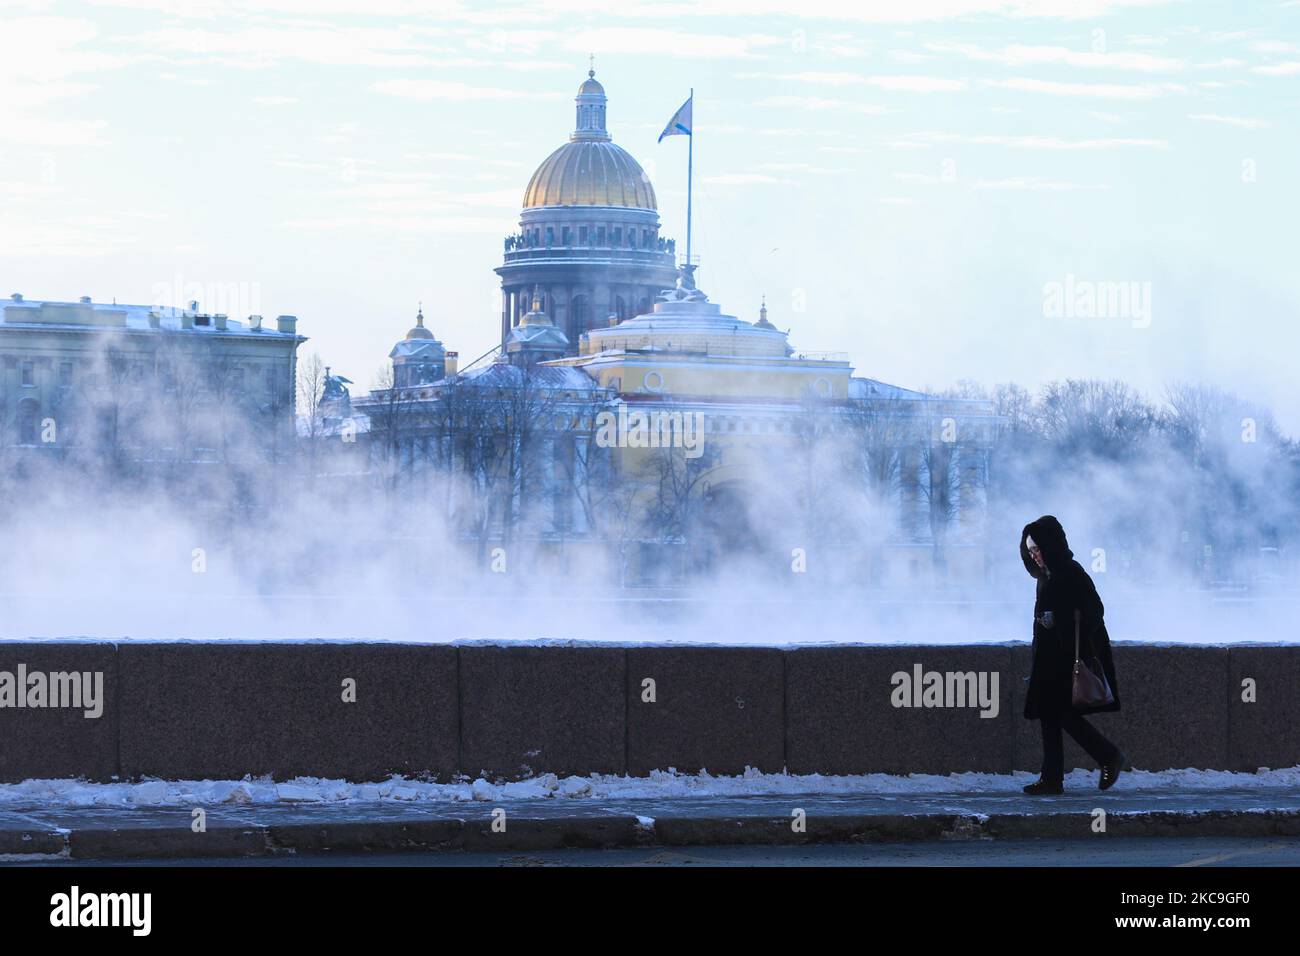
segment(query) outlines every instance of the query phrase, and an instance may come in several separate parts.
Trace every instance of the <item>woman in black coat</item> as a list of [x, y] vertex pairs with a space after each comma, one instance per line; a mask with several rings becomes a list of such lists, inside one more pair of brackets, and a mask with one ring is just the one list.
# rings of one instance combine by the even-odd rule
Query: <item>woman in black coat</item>
[[[1023, 716], [1041, 721], [1044, 754], [1040, 779], [1023, 790], [1031, 795], [1063, 793], [1064, 759], [1062, 731], [1069, 733], [1101, 767], [1100, 790], [1113, 786], [1125, 761], [1124, 754], [1081, 716], [1086, 713], [1119, 710], [1120, 702], [1109, 640], [1103, 619], [1103, 605], [1089, 574], [1073, 557], [1062, 526], [1054, 516], [1046, 515], [1025, 526], [1019, 541], [1023, 564], [1037, 583], [1033, 631], [1033, 659]], [[1072, 705], [1076, 615], [1079, 629], [1079, 655], [1091, 669], [1099, 663], [1114, 700], [1106, 705], [1077, 708]]]

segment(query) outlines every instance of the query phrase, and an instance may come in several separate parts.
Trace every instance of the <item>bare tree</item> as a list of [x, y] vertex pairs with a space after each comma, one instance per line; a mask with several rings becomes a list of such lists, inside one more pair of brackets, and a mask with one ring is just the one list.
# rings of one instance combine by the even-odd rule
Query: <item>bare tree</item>
[[1130, 458], [1153, 433], [1157, 419], [1155, 409], [1133, 388], [1120, 381], [1072, 380], [1045, 385], [1037, 407], [1038, 429], [1064, 455], [1087, 455], [1114, 461]]
[[699, 553], [702, 544], [702, 526], [699, 516], [705, 489], [720, 465], [721, 455], [715, 443], [705, 443], [700, 456], [688, 457], [684, 448], [665, 446], [652, 450], [642, 465], [642, 475], [651, 492], [643, 521], [652, 536], [662, 543], [681, 545], [683, 565], [702, 566], [708, 557]]
[[308, 482], [314, 482], [318, 469], [321, 444], [325, 434], [325, 424], [321, 406], [326, 384], [326, 369], [318, 353], [313, 353], [309, 358], [298, 363], [297, 390], [300, 428], [299, 435], [306, 448], [306, 469]]
[[401, 477], [403, 444], [416, 441], [417, 400], [409, 393], [397, 387], [392, 365], [385, 365], [378, 369], [375, 376], [376, 386], [374, 393], [379, 400], [367, 406], [367, 413], [371, 422], [370, 436], [372, 453], [375, 457], [381, 483], [390, 492], [396, 489]]

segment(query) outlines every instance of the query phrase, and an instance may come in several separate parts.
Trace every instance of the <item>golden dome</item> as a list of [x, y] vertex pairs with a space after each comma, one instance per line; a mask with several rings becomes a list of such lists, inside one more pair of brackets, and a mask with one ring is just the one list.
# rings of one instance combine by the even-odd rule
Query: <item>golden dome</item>
[[426, 339], [430, 340], [434, 339], [433, 333], [424, 326], [424, 319], [421, 305], [417, 314], [417, 324], [409, 330], [405, 338], [408, 340], [421, 339]]
[[538, 168], [527, 187], [523, 203], [523, 208], [576, 205], [626, 207], [657, 210], [656, 197], [650, 181], [637, 161], [622, 148], [607, 140], [579, 139], [565, 144], [551, 154]]

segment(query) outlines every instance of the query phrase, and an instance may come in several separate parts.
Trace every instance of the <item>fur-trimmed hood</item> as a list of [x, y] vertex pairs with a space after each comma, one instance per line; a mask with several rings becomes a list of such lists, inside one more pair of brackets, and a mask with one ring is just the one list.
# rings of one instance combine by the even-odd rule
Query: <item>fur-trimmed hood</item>
[[1022, 560], [1028, 573], [1035, 578], [1042, 576], [1042, 571], [1030, 555], [1026, 543], [1026, 536], [1031, 537], [1041, 550], [1048, 569], [1054, 574], [1063, 571], [1073, 559], [1073, 553], [1069, 548], [1065, 532], [1058, 519], [1051, 515], [1045, 515], [1024, 526], [1020, 537], [1019, 548]]

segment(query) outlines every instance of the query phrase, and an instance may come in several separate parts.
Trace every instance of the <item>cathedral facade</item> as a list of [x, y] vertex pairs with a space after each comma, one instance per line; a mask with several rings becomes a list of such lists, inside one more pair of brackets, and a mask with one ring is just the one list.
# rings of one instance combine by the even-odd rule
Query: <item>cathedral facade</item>
[[613, 141], [607, 127], [607, 96], [591, 70], [576, 95], [576, 122], [568, 142], [556, 149], [539, 166], [525, 189], [518, 232], [504, 239], [504, 263], [495, 270], [502, 280], [501, 342], [504, 347], [512, 331], [532, 309], [535, 294], [540, 296], [541, 309], [569, 340], [568, 354], [576, 354], [585, 331], [650, 312], [657, 293], [675, 283], [675, 241], [662, 237], [654, 187], [638, 162]]
[[562, 567], [571, 561], [622, 583], [681, 582], [739, 560], [787, 574], [792, 552], [816, 551], [819, 568], [847, 583], [886, 585], [924, 580], [979, 581], [984, 571], [985, 490], [998, 419], [987, 401], [929, 395], [856, 375], [847, 355], [799, 352], [762, 306], [753, 322], [729, 313], [697, 287], [693, 263], [677, 268], [674, 241], [662, 238], [654, 190], [638, 163], [609, 139], [605, 91], [590, 72], [577, 95], [576, 130], [536, 171], [526, 188], [519, 232], [505, 242], [500, 349], [460, 370], [420, 319], [394, 351], [392, 384], [354, 403], [367, 417], [372, 473], [443, 503], [446, 518], [483, 557], [491, 543], [527, 544]]

